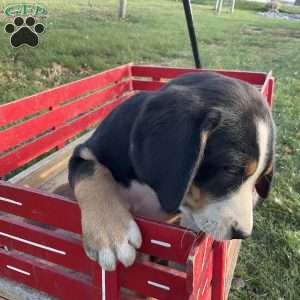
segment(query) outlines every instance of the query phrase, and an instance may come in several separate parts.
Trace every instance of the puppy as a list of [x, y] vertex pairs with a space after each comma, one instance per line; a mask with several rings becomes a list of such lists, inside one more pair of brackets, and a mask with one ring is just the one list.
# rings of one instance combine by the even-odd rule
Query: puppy
[[[129, 211], [137, 203], [149, 203], [159, 211], [170, 213], [181, 209], [184, 213], [183, 223], [192, 224], [193, 229], [210, 233], [216, 240], [246, 238], [251, 234], [253, 226], [253, 214], [255, 189], [262, 198], [267, 198], [270, 188], [274, 164], [275, 129], [270, 110], [262, 96], [256, 88], [242, 81], [233, 79], [211, 72], [190, 73], [171, 81], [158, 91], [138, 93], [116, 108], [101, 124], [87, 141], [76, 148], [69, 162], [69, 181], [81, 209], [83, 236], [86, 253], [106, 270], [115, 270], [117, 260], [128, 266], [134, 262], [136, 250], [142, 243], [139, 229]], [[123, 203], [125, 198], [134, 200], [128, 205]]]

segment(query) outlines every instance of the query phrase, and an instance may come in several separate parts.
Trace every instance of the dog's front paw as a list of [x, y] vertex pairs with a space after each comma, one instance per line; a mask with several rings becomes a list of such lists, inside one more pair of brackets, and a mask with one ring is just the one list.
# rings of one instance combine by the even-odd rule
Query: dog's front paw
[[86, 254], [93, 260], [97, 261], [104, 270], [111, 271], [115, 270], [119, 260], [126, 267], [132, 265], [136, 256], [136, 249], [140, 247], [142, 243], [142, 237], [139, 229], [123, 200], [119, 185], [115, 180], [109, 170], [98, 162], [88, 148], [82, 148], [80, 156], [87, 161], [80, 167], [86, 171], [75, 182], [74, 192], [81, 210], [81, 218], [83, 239], [83, 243]]
[[83, 225], [83, 242], [85, 251], [89, 258], [95, 261], [97, 261], [102, 268], [107, 271], [112, 271], [116, 269], [117, 261], [119, 261], [126, 267], [132, 265], [136, 257], [136, 250], [142, 245], [142, 237], [139, 228], [133, 219], [124, 222], [118, 220], [114, 222], [111, 220], [108, 224], [97, 226], [88, 220], [85, 221]]

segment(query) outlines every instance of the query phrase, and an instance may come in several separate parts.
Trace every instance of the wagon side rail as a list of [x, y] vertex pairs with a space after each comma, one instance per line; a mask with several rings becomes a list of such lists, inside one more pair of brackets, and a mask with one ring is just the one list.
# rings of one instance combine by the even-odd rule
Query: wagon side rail
[[[211, 282], [213, 274], [212, 261], [215, 257], [213, 244], [212, 240], [205, 235], [199, 236], [188, 230], [169, 225], [140, 218], [135, 219], [142, 231], [143, 244], [139, 252], [173, 262], [176, 266], [181, 265], [179, 269], [148, 261], [138, 260], [130, 269], [119, 266], [116, 272], [104, 272], [98, 265], [87, 258], [84, 252], [81, 242], [80, 210], [77, 204], [63, 197], [42, 192], [38, 190], [14, 185], [0, 180], [0, 211], [5, 213], [0, 216], [0, 240], [1, 274], [7, 277], [62, 299], [90, 299], [98, 299], [104, 293], [108, 299], [120, 299], [121, 287], [160, 299], [204, 299], [212, 294]], [[201, 265], [201, 269], [195, 268], [195, 261], [206, 261]], [[185, 267], [188, 260], [189, 267]]]
[[145, 90], [147, 91], [156, 90], [160, 88], [168, 81], [182, 75], [188, 73], [203, 72], [207, 71], [214, 72], [233, 78], [242, 80], [247, 82], [258, 87], [260, 91], [266, 99], [269, 105], [271, 106], [272, 102], [274, 86], [274, 78], [271, 70], [269, 73], [261, 72], [257, 72], [234, 70], [208, 69], [180, 68], [150, 65], [132, 65], [131, 68], [132, 81], [132, 85], [134, 90]]
[[[2, 275], [62, 299], [132, 299], [132, 297], [121, 295], [121, 290], [126, 289], [159, 299], [202, 300], [206, 299], [221, 300], [225, 299], [225, 283], [227, 248], [227, 244], [213, 241], [206, 235], [197, 236], [192, 232], [185, 229], [140, 218], [135, 218], [142, 231], [143, 244], [139, 252], [172, 262], [175, 266], [165, 266], [155, 262], [138, 260], [131, 268], [118, 267], [117, 272], [104, 272], [98, 265], [87, 258], [82, 247], [81, 239], [80, 212], [77, 204], [63, 197], [0, 181], [0, 271]], [[137, 91], [158, 89], [168, 80], [189, 72], [201, 72], [205, 70], [151, 66], [143, 66], [128, 64], [84, 79], [0, 106], [0, 153], [0, 177], [7, 174], [48, 152], [58, 148], [104, 118], [111, 110]], [[272, 103], [274, 80], [272, 73], [214, 70], [209, 70], [246, 81], [258, 87], [270, 106]]]
[[3, 176], [10, 172], [22, 167], [27, 163], [36, 158], [49, 151], [63, 146], [67, 141], [101, 120], [114, 108], [125, 100], [128, 96], [132, 95], [132, 89], [130, 69], [130, 65], [125, 65], [80, 80], [63, 85], [59, 87], [11, 102], [0, 106], [0, 154], [0, 176]]
[[259, 86], [263, 86], [266, 81], [267, 73], [261, 72], [240, 71], [234, 70], [208, 69], [181, 68], [167, 67], [163, 66], [147, 65], [131, 65], [131, 72], [133, 79], [132, 84], [134, 90], [154, 90], [160, 88], [165, 82], [169, 80], [188, 73], [199, 73], [207, 71], [214, 72], [233, 78], [239, 79], [247, 82], [251, 84]]

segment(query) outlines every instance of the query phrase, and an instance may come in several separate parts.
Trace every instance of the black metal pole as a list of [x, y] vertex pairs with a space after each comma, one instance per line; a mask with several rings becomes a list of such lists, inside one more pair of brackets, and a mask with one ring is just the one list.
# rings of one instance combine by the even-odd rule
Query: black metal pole
[[193, 53], [195, 65], [196, 68], [200, 68], [202, 67], [201, 65], [199, 52], [197, 42], [195, 31], [194, 27], [190, 0], [182, 0], [184, 8], [189, 35]]

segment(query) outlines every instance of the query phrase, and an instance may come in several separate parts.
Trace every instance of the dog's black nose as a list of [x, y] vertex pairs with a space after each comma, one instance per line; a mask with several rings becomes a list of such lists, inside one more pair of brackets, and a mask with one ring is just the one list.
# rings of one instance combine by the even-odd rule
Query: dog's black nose
[[243, 231], [237, 228], [233, 227], [232, 228], [232, 237], [230, 238], [235, 239], [245, 239], [250, 236], [250, 234]]

